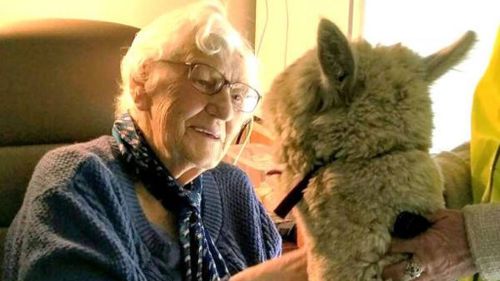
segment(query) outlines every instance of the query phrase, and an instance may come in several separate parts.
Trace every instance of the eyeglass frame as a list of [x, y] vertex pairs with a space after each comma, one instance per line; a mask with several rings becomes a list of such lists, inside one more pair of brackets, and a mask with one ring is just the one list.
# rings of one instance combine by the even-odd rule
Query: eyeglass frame
[[[223, 73], [216, 68], [208, 64], [199, 62], [181, 62], [163, 59], [157, 61], [163, 62], [186, 66], [188, 67], [189, 71], [187, 76], [190, 82], [192, 87], [199, 92], [208, 96], [212, 96], [220, 92], [224, 87], [229, 86], [229, 90], [231, 90], [231, 85], [237, 84], [241, 84], [245, 86], [254, 91], [257, 95], [257, 101], [254, 107], [251, 111], [246, 111], [239, 108], [238, 107], [238, 111], [244, 112], [246, 113], [250, 113], [255, 111], [259, 103], [262, 98], [261, 94], [254, 88], [247, 84], [242, 82], [232, 82], [227, 79]], [[196, 65], [202, 65], [207, 67], [211, 69], [217, 73], [222, 77], [223, 81], [218, 89], [212, 93], [202, 91], [193, 85], [193, 80], [191, 80], [191, 75], [192, 71]]]

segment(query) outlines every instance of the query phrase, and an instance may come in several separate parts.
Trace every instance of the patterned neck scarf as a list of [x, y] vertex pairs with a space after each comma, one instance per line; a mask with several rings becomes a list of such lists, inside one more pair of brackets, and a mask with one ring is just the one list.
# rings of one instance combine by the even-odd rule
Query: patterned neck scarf
[[203, 225], [201, 215], [201, 201], [202, 181], [200, 176], [184, 187], [178, 184], [171, 174], [161, 163], [147, 143], [143, 134], [134, 122], [129, 114], [125, 114], [116, 120], [113, 127], [112, 134], [117, 141], [124, 160], [133, 170], [151, 194], [162, 203], [163, 207], [173, 212], [177, 215], [180, 242], [184, 265], [185, 281], [200, 281], [204, 280], [217, 281], [229, 279], [229, 273], [224, 261]]

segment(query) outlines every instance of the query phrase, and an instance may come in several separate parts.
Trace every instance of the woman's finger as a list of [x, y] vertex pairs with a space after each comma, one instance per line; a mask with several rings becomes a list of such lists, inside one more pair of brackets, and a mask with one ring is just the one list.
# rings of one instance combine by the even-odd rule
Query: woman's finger
[[402, 280], [403, 275], [406, 264], [406, 260], [401, 262], [389, 265], [385, 267], [384, 267], [382, 275], [383, 279], [384, 280], [388, 280], [397, 281]]
[[417, 252], [415, 251], [419, 244], [418, 243], [418, 236], [417, 238], [406, 240], [393, 238], [391, 242], [391, 247], [390, 245], [389, 253], [393, 254], [402, 253], [413, 253]]

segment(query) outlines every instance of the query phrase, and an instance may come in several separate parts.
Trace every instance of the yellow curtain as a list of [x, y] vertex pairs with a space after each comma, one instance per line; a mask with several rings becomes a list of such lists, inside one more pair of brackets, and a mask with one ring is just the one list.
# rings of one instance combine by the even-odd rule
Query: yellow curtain
[[[500, 26], [497, 32], [496, 40], [491, 58], [488, 66], [484, 75], [479, 82], [476, 89], [473, 101], [472, 111], [471, 136], [471, 174], [473, 198], [474, 203], [479, 203], [500, 202], [500, 165], [499, 161], [500, 149]], [[480, 280], [477, 276], [463, 280]]]

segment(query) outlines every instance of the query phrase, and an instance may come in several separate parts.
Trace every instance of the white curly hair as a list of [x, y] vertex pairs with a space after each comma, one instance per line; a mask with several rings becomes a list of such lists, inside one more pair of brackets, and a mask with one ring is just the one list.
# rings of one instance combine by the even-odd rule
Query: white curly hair
[[135, 106], [131, 94], [131, 81], [143, 78], [145, 66], [149, 63], [160, 60], [179, 60], [184, 59], [196, 49], [209, 56], [222, 56], [234, 54], [235, 52], [244, 58], [244, 66], [249, 74], [249, 84], [258, 89], [257, 60], [251, 46], [230, 23], [227, 17], [225, 7], [218, 1], [199, 1], [192, 4], [164, 14], [138, 32], [121, 63], [122, 91], [116, 102], [115, 115], [119, 116]]

